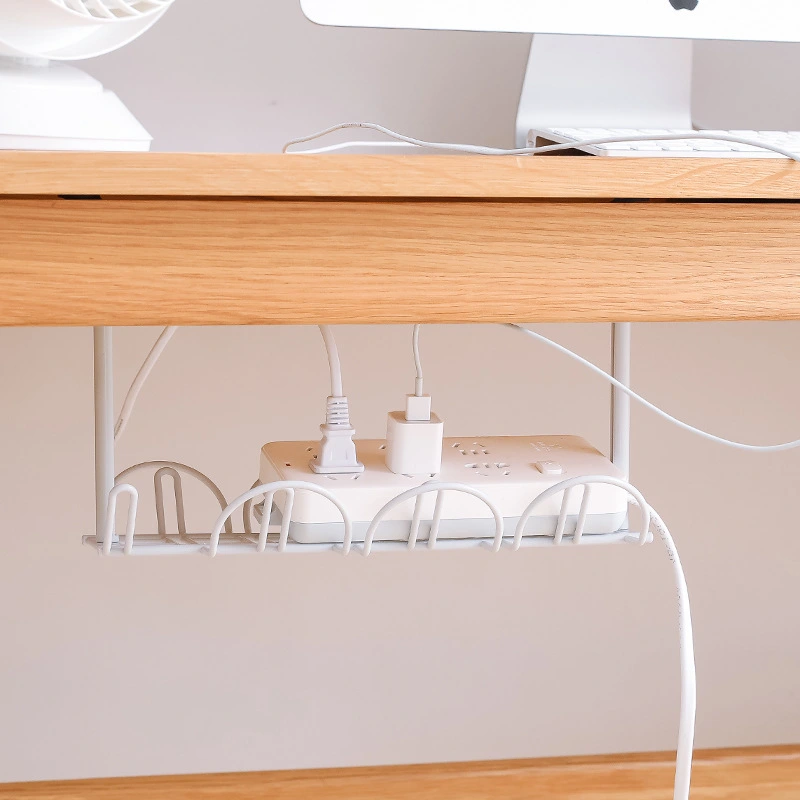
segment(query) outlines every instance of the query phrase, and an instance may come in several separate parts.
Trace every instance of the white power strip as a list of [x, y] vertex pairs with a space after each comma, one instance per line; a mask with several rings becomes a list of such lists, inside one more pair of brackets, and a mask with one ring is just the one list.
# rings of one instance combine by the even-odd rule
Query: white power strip
[[[445, 438], [441, 471], [434, 476], [415, 477], [394, 474], [385, 466], [385, 440], [357, 440], [358, 455], [365, 468], [363, 473], [348, 475], [324, 475], [314, 473], [308, 463], [316, 457], [319, 442], [272, 442], [261, 448], [260, 482], [284, 481], [309, 481], [335, 494], [353, 520], [353, 540], [362, 541], [370, 521], [387, 502], [409, 489], [431, 480], [466, 484], [482, 491], [503, 515], [507, 534], [511, 534], [526, 507], [545, 490], [564, 480], [586, 474], [622, 478], [620, 470], [581, 437], [561, 436]], [[345, 531], [339, 512], [330, 501], [314, 492], [298, 491], [294, 498], [289, 536], [297, 542], [341, 542]], [[439, 538], [480, 538], [494, 536], [494, 522], [490, 509], [480, 498], [450, 490], [444, 494]], [[590, 498], [584, 534], [614, 534], [624, 525], [627, 511], [626, 492], [611, 485], [595, 484]], [[416, 501], [412, 499], [391, 510], [378, 530], [375, 540], [406, 540]], [[563, 496], [557, 495], [542, 502], [526, 526], [525, 535], [554, 535]], [[435, 492], [423, 495], [422, 521], [417, 538], [426, 539], [435, 501]], [[569, 495], [566, 535], [575, 529], [583, 493], [579, 490]], [[286, 493], [276, 494], [272, 521], [279, 521], [286, 504]]]

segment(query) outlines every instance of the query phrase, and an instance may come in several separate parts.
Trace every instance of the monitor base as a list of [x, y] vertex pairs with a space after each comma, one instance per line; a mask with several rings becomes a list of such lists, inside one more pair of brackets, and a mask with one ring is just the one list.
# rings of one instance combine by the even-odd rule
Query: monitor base
[[691, 105], [693, 42], [688, 40], [536, 34], [533, 39], [520, 100], [516, 124], [517, 147], [527, 147], [529, 131], [561, 127], [583, 128], [688, 129], [692, 128]]

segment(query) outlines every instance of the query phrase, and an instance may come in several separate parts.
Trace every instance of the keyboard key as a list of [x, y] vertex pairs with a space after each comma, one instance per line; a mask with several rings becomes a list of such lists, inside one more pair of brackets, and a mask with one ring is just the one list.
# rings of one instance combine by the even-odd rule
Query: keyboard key
[[553, 128], [552, 131], [555, 134], [562, 137], [574, 139], [578, 139], [582, 138], [580, 130], [575, 128]]
[[693, 148], [688, 142], [680, 140], [666, 140], [659, 143], [665, 151], [676, 152], [693, 152]]
[[642, 142], [632, 142], [630, 147], [634, 150], [639, 151], [663, 151], [659, 141], [644, 141]]
[[598, 128], [581, 128], [579, 130], [582, 137], [586, 139], [607, 138], [614, 135], [608, 129]]
[[615, 142], [613, 143], [608, 143], [596, 145], [592, 146], [602, 150], [629, 151], [632, 149], [630, 143], [620, 142]]
[[762, 148], [754, 146], [744, 144], [736, 143], [730, 143], [730, 149], [735, 152], [757, 152], [762, 151]]
[[698, 140], [692, 143], [692, 147], [695, 151], [704, 152], [731, 152], [731, 148], [729, 144], [725, 142], [710, 140]]

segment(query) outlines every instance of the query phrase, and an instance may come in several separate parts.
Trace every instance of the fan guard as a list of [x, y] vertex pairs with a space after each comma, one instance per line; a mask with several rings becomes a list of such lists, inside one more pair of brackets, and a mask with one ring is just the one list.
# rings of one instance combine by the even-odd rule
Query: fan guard
[[133, 17], [141, 17], [156, 12], [165, 10], [167, 6], [171, 4], [172, 0], [51, 0], [57, 5], [86, 17], [97, 19], [127, 19]]

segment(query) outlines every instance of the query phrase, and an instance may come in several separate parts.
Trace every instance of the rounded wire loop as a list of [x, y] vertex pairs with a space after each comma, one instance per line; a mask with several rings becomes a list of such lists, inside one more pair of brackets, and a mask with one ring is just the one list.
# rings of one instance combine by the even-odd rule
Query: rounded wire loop
[[[286, 498], [282, 516], [282, 522], [279, 537], [279, 541], [278, 552], [285, 552], [288, 541], [291, 521], [291, 517], [294, 505], [295, 495], [295, 490], [291, 488], [285, 489], [286, 494]], [[270, 505], [272, 501], [270, 497]], [[262, 528], [267, 527], [262, 525]]]
[[420, 525], [422, 509], [422, 501], [423, 495], [419, 494], [416, 499], [411, 524], [407, 546], [408, 550], [413, 550], [416, 545]]
[[556, 544], [560, 544], [563, 538], [564, 529], [566, 525], [567, 513], [569, 502], [572, 492], [575, 487], [571, 487], [564, 490], [560, 511], [558, 516], [556, 529], [554, 539]]
[[[571, 489], [580, 485], [588, 487], [593, 484], [604, 484], [614, 486], [624, 490], [641, 510], [643, 517], [642, 529], [639, 535], [638, 543], [642, 545], [646, 543], [651, 521], [651, 510], [641, 493], [630, 483], [621, 479], [603, 475], [578, 476], [557, 483], [543, 492], [530, 503], [520, 517], [516, 527], [512, 548], [517, 551], [521, 545], [526, 524], [539, 504], [552, 497], [562, 492], [566, 493]], [[579, 517], [585, 519], [586, 513], [585, 503], [583, 501]], [[565, 503], [559, 518], [559, 527], [563, 528], [561, 521], [565, 514]]]
[[118, 498], [122, 494], [128, 494], [130, 498], [124, 536], [124, 555], [130, 554], [132, 550], [134, 537], [136, 517], [138, 505], [138, 492], [132, 484], [121, 483], [114, 486], [109, 493], [108, 500], [106, 522], [102, 546], [104, 555], [110, 555], [115, 531], [115, 523]]
[[[169, 461], [150, 461], [137, 464], [127, 468], [118, 474], [115, 479], [117, 483], [138, 472], [148, 469], [157, 469], [170, 468], [194, 478], [201, 482], [204, 486], [210, 490], [222, 509], [226, 508], [228, 502], [224, 495], [216, 484], [202, 472], [182, 463]], [[233, 533], [231, 520], [229, 518], [225, 524], [225, 531], [229, 534]]]
[[[252, 498], [244, 503], [242, 512], [243, 520], [243, 529], [246, 535], [253, 535], [252, 520], [252, 509], [255, 503], [255, 498]], [[257, 480], [252, 484], [251, 489], [256, 487], [260, 484], [260, 480]]]
[[581, 542], [588, 512], [589, 503], [591, 496], [592, 484], [584, 484], [583, 493], [578, 519], [573, 537], [573, 542], [577, 544]]
[[[504, 526], [503, 518], [496, 507], [483, 492], [466, 484], [455, 482], [443, 482], [432, 480], [407, 490], [398, 495], [384, 505], [373, 518], [366, 532], [363, 549], [363, 553], [366, 557], [370, 554], [375, 534], [387, 513], [399, 505], [411, 499], [430, 492], [459, 491], [475, 497], [482, 501], [490, 510], [495, 522], [495, 534], [492, 550], [497, 553], [502, 545]], [[416, 531], [418, 520], [417, 508], [413, 519], [409, 539], [410, 544], [412, 537], [416, 543]], [[439, 499], [437, 496], [437, 506], [441, 510]], [[431, 535], [435, 537], [435, 532], [432, 527]]]
[[162, 467], [154, 473], [155, 501], [158, 533], [162, 537], [167, 538], [163, 482], [166, 476], [172, 477], [175, 504], [177, 532], [180, 537], [185, 536], [186, 532], [185, 508], [183, 494], [181, 474], [174, 467]]
[[[263, 504], [264, 512], [261, 519], [259, 535], [257, 546], [257, 552], [262, 553], [266, 550], [267, 545], [272, 506], [275, 492], [270, 490], [264, 496]], [[253, 498], [246, 502], [253, 503]], [[283, 531], [283, 525], [281, 530]]]
[[443, 511], [444, 491], [439, 490], [436, 494], [436, 497], [433, 516], [429, 532], [427, 544], [427, 548], [431, 550], [435, 549], [436, 544]]
[[[284, 490], [305, 490], [321, 495], [331, 502], [340, 512], [345, 527], [343, 546], [343, 552], [346, 556], [350, 551], [352, 543], [352, 522], [346, 509], [333, 493], [315, 484], [305, 481], [276, 481], [270, 483], [258, 485], [236, 498], [223, 509], [214, 526], [207, 551], [209, 555], [213, 557], [217, 554], [221, 532], [235, 510], [251, 499], [259, 496]], [[290, 520], [284, 518], [284, 525], [288, 534], [288, 527]], [[269, 509], [264, 509], [264, 514], [269, 516]]]

